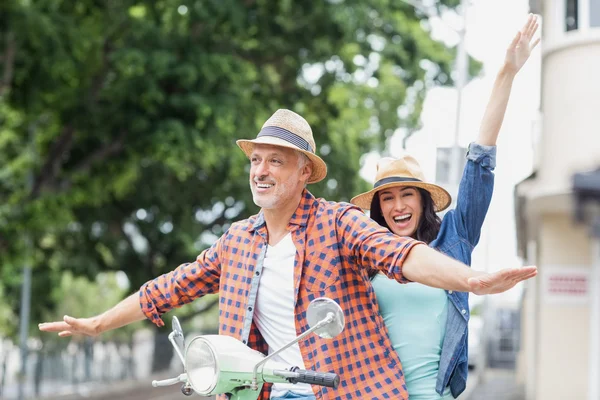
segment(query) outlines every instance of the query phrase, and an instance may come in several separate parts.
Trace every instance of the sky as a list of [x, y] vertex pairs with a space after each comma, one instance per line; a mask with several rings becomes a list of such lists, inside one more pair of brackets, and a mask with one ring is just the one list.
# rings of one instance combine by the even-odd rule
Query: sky
[[[524, 263], [517, 255], [513, 196], [514, 186], [532, 172], [533, 159], [532, 140], [538, 119], [540, 102], [541, 53], [539, 44], [514, 81], [510, 100], [503, 125], [497, 142], [498, 150], [494, 195], [483, 228], [481, 240], [473, 255], [473, 269], [495, 271], [501, 268], [520, 266]], [[476, 138], [481, 120], [498, 70], [502, 65], [507, 47], [516, 33], [525, 23], [529, 10], [528, 2], [524, 0], [472, 0], [467, 10], [465, 43], [468, 54], [483, 63], [483, 70], [477, 78], [470, 81], [465, 87], [462, 95], [459, 143], [463, 148]], [[406, 151], [419, 161], [427, 179], [435, 180], [435, 167], [436, 147], [448, 147], [454, 144], [457, 101], [457, 91], [453, 88], [437, 87], [428, 92], [421, 118], [423, 127], [408, 140]], [[460, 38], [455, 30], [462, 23], [459, 15], [447, 14], [441, 19], [432, 20], [432, 37], [454, 46]], [[372, 153], [363, 157], [364, 164], [360, 174], [369, 182], [374, 181], [378, 156]], [[521, 287], [500, 295], [495, 295], [491, 301], [515, 305], [518, 301]], [[388, 149], [392, 156], [399, 156], [403, 153], [402, 138], [399, 133], [391, 139]], [[472, 295], [474, 304], [482, 299]]]

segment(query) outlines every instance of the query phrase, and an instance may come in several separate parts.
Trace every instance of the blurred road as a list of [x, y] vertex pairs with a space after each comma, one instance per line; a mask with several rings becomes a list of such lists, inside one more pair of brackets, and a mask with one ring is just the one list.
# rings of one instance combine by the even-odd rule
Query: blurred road
[[189, 397], [185, 396], [181, 393], [179, 384], [168, 387], [155, 388], [151, 386], [151, 379], [146, 383], [137, 381], [123, 382], [113, 384], [110, 388], [105, 388], [95, 391], [92, 389], [80, 389], [75, 393], [51, 397], [44, 397], [44, 400], [80, 400], [84, 399], [89, 400], [176, 400], [184, 400], [189, 398], [210, 400], [214, 400], [214, 397], [202, 397], [195, 395]]
[[[92, 389], [81, 389], [76, 393], [53, 397], [45, 397], [44, 400], [122, 400], [184, 400], [188, 398], [180, 393], [180, 385], [175, 385], [170, 387], [152, 388], [150, 378], [147, 383], [137, 381], [116, 383], [95, 393]], [[518, 385], [515, 381], [514, 371], [505, 369], [490, 369], [483, 371], [471, 371], [467, 388], [460, 398], [466, 400], [524, 400], [524, 389], [522, 385]], [[198, 399], [214, 400], [214, 397], [202, 397], [194, 395], [189, 398]]]
[[94, 400], [113, 400], [117, 399], [136, 400], [144, 400], [148, 399], [155, 400], [163, 400], [186, 399], [189, 397], [182, 395], [179, 389], [179, 385], [170, 387], [154, 388], [149, 385], [149, 387], [137, 387], [115, 393], [106, 393], [96, 396], [91, 396], [87, 399]]
[[506, 369], [494, 369], [490, 368], [484, 371], [477, 384], [469, 393], [465, 398], [468, 400], [525, 400], [525, 395], [524, 386], [517, 383], [515, 377], [514, 370]]

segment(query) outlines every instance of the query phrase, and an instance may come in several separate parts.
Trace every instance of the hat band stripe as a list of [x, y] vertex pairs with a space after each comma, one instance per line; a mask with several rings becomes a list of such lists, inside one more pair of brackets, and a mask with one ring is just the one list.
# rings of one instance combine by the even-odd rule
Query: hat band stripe
[[421, 180], [416, 178], [398, 177], [388, 177], [390, 178], [385, 178], [378, 181], [374, 184], [374, 188], [390, 183], [399, 182], [422, 182]]
[[269, 126], [264, 128], [258, 133], [257, 137], [268, 136], [276, 137], [284, 140], [289, 142], [299, 148], [310, 152], [314, 154], [314, 151], [310, 145], [306, 140], [292, 132], [280, 127], [274, 126]]

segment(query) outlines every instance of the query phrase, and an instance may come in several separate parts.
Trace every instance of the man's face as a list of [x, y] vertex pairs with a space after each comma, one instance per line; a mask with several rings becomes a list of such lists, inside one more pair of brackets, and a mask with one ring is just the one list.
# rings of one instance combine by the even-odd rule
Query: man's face
[[264, 209], [273, 209], [281, 207], [289, 200], [298, 195], [303, 189], [312, 171], [309, 163], [304, 165], [302, 155], [294, 150], [276, 146], [266, 145], [255, 145], [251, 155], [250, 184], [255, 204]]

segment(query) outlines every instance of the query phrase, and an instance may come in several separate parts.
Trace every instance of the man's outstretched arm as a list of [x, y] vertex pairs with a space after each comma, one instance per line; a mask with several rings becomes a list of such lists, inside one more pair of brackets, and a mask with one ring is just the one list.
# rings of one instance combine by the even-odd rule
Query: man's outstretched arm
[[58, 332], [58, 336], [65, 337], [75, 335], [96, 336], [104, 332], [122, 327], [129, 324], [146, 319], [146, 315], [141, 310], [138, 291], [125, 299], [109, 310], [99, 315], [88, 318], [75, 318], [65, 315], [62, 321], [39, 323], [39, 330], [47, 332]]
[[139, 291], [131, 295], [106, 312], [90, 318], [75, 318], [68, 316], [64, 316], [63, 321], [48, 322], [39, 324], [39, 330], [47, 332], [57, 332], [62, 338], [74, 335], [96, 336], [107, 331], [121, 327], [147, 318], [160, 327], [164, 324], [160, 316], [173, 308], [179, 307], [207, 294], [218, 292], [220, 271], [219, 251], [221, 240], [219, 240], [210, 248], [204, 251], [198, 256], [196, 262], [183, 264], [174, 270], [144, 284]]

